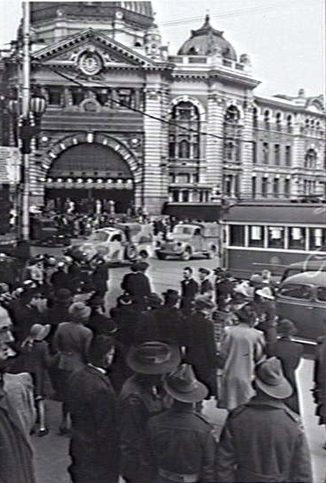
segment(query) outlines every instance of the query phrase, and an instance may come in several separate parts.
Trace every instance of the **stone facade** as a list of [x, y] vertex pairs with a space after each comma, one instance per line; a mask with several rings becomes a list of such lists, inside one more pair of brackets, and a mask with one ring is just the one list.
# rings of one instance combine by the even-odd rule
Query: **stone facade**
[[[307, 97], [302, 89], [295, 97], [275, 96], [270, 98], [254, 95], [259, 82], [253, 75], [248, 55], [243, 54], [238, 58], [232, 46], [224, 38], [222, 33], [212, 28], [208, 17], [200, 30], [196, 30], [175, 56], [169, 56], [154, 21], [150, 2], [59, 2], [35, 2], [32, 6], [32, 83], [40, 85], [47, 102], [47, 109], [41, 120], [39, 138], [33, 142], [30, 173], [32, 203], [44, 204], [50, 196], [73, 197], [74, 193], [111, 200], [132, 189], [133, 205], [154, 214], [159, 214], [166, 201], [202, 203], [226, 197], [255, 198], [292, 198], [306, 196], [326, 196], [325, 125], [324, 101], [322, 97]], [[76, 161], [76, 171], [57, 173], [55, 165], [65, 151], [75, 157], [74, 146], [103, 145], [107, 148], [107, 168], [99, 167], [94, 156], [92, 169], [82, 167], [82, 158]], [[1, 53], [0, 76], [4, 94], [22, 95], [17, 86], [16, 56], [18, 47], [13, 45], [12, 49]], [[15, 136], [6, 130], [7, 122], [2, 122], [1, 144], [15, 144]], [[6, 104], [1, 101], [2, 119], [9, 119]], [[113, 169], [111, 162], [112, 153], [120, 166]], [[11, 117], [13, 129], [16, 120]]]

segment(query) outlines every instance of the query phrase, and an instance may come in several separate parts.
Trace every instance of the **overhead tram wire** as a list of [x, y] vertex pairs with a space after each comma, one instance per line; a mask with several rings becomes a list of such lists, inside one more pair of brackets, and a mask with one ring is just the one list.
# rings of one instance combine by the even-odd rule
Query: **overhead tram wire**
[[[232, 140], [236, 139], [240, 140], [244, 143], [252, 144], [256, 142], [253, 140], [247, 140], [240, 137], [221, 136], [211, 133], [191, 128], [188, 128], [170, 120], [164, 119], [160, 117], [154, 116], [140, 109], [135, 108], [127, 105], [121, 102], [110, 97], [109, 100], [113, 103], [125, 108], [143, 115], [147, 117], [165, 124], [182, 129], [190, 133], [205, 136], [209, 136], [219, 140]], [[92, 86], [86, 85], [79, 81], [63, 73], [58, 71], [54, 68], [50, 66], [46, 66], [51, 70], [58, 75], [74, 83], [80, 87], [84, 89], [91, 89], [95, 87], [101, 87], [108, 88], [107, 84], [96, 81], [98, 85], [96, 86]], [[41, 64], [43, 64], [36, 59], [32, 59]]]

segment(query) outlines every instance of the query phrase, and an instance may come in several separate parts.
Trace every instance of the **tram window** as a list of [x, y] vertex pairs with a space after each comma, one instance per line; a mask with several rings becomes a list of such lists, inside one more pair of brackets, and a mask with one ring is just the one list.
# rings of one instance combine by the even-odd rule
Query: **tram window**
[[230, 225], [230, 246], [241, 246], [241, 247], [245, 246], [245, 226], [241, 225]]
[[284, 249], [284, 227], [269, 227], [268, 230], [268, 248], [277, 248]]
[[249, 226], [249, 246], [252, 247], [264, 247], [264, 227], [262, 226]]
[[310, 228], [309, 230], [309, 234], [310, 250], [319, 250], [326, 251], [326, 229], [318, 228]]
[[324, 287], [318, 287], [317, 290], [317, 300], [319, 301], [326, 302], [326, 288]]
[[304, 250], [305, 248], [306, 237], [305, 236], [305, 228], [297, 227], [289, 227], [289, 248], [291, 249], [295, 249]]
[[278, 293], [279, 295], [284, 297], [305, 300], [309, 300], [312, 296], [312, 292], [311, 287], [307, 286], [308, 285], [294, 284], [288, 284], [279, 289]]

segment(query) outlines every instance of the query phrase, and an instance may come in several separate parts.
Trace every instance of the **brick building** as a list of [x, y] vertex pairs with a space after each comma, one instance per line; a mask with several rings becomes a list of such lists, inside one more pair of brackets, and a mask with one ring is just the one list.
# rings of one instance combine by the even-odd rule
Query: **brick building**
[[[166, 201], [202, 203], [217, 199], [221, 196], [248, 198], [295, 198], [307, 195], [326, 196], [325, 125], [324, 100], [322, 96], [307, 97], [302, 89], [295, 97], [278, 95], [270, 98], [256, 95], [254, 90], [260, 83], [253, 74], [248, 54], [238, 55], [221, 32], [213, 28], [207, 15], [201, 28], [193, 30], [176, 55], [171, 55], [163, 44], [150, 1], [131, 2], [36, 2], [31, 4], [31, 21], [32, 59], [31, 82], [39, 86], [48, 104], [41, 121], [41, 131], [32, 148], [30, 176], [32, 204], [50, 203], [63, 210], [67, 199], [73, 200], [80, 209], [92, 209], [96, 200], [100, 200], [104, 208], [114, 201], [118, 212], [143, 205], [149, 213], [159, 213]], [[1, 54], [0, 69], [3, 91], [19, 97], [21, 88], [18, 57], [20, 44], [18, 31], [17, 42]], [[7, 112], [5, 100], [2, 104], [1, 144], [16, 144], [15, 128], [17, 121]]]

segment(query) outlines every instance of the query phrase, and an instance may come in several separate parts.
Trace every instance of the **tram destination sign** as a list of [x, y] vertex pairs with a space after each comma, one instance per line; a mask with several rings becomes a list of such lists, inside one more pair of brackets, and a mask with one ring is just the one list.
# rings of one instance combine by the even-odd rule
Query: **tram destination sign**
[[4, 146], [0, 146], [0, 184], [16, 184], [20, 182], [20, 170], [21, 158], [19, 148], [13, 147]]

